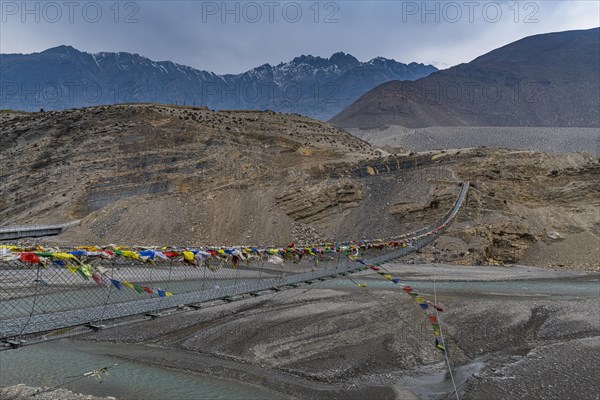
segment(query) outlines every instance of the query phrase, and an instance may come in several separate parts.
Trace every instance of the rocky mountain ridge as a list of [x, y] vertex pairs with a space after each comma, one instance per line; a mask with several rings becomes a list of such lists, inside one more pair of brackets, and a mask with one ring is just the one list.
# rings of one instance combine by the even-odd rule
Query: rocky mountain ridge
[[365, 94], [329, 121], [345, 128], [374, 128], [395, 125], [407, 128], [420, 128], [436, 126], [550, 127], [600, 127], [600, 28], [587, 30], [559, 32], [530, 36], [490, 52], [470, 62], [437, 72], [412, 82], [398, 80], [385, 83]]
[[27, 54], [0, 54], [0, 70], [3, 80], [0, 108], [33, 111], [41, 109], [52, 110], [118, 103], [151, 102], [185, 105], [206, 106], [212, 109], [234, 109], [267, 110], [300, 114], [323, 120], [330, 118], [367, 91], [382, 83], [395, 79], [414, 80], [436, 71], [436, 67], [415, 63], [405, 64], [380, 57], [367, 62], [361, 62], [351, 55], [339, 52], [328, 58], [304, 55], [274, 66], [266, 64], [242, 73], [221, 75], [166, 61], [154, 61], [137, 54], [101, 52], [94, 54], [80, 51], [70, 46], [58, 46], [39, 53]]

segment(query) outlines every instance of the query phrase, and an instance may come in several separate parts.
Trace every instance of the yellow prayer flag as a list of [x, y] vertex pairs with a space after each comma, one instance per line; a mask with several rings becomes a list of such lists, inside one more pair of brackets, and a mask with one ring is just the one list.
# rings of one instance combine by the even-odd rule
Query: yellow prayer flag
[[121, 283], [126, 286], [130, 288], [131, 289], [135, 289], [133, 284], [127, 281], [122, 281]]
[[55, 252], [57, 253], [52, 253], [52, 257], [55, 258], [62, 260], [75, 259], [76, 261], [76, 257], [73, 255], [68, 253], [62, 252]]
[[139, 254], [133, 251], [123, 250], [122, 251], [121, 250], [122, 254], [125, 257], [131, 258], [137, 260], [139, 259]]
[[194, 260], [194, 253], [190, 251], [183, 251], [184, 260], [189, 262], [193, 262]]
[[83, 250], [92, 252], [94, 251], [98, 251], [97, 247], [93, 246], [76, 246], [75, 249], [78, 250]]

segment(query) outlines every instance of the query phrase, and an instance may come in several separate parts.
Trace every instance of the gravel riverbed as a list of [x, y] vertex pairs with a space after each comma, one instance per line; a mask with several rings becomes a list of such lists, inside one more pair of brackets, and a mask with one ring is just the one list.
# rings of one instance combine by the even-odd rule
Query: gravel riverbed
[[[368, 284], [366, 288], [359, 288], [346, 277], [241, 301], [159, 318], [139, 324], [107, 329], [68, 340], [100, 347], [102, 352], [121, 359], [229, 379], [262, 387], [280, 394], [282, 398], [321, 399], [455, 399], [444, 355], [434, 347], [432, 330], [425, 315], [409, 296], [374, 273], [361, 273], [351, 277], [355, 282]], [[449, 360], [461, 399], [598, 399], [600, 368], [600, 274], [515, 266], [511, 268], [389, 264], [387, 268], [394, 275], [408, 282], [428, 299], [436, 298], [446, 309], [440, 316], [447, 341]]]

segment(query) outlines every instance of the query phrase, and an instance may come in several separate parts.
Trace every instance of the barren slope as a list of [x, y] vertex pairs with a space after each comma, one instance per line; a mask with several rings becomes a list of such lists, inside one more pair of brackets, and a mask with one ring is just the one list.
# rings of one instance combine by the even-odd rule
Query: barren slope
[[[370, 145], [334, 127], [305, 117], [264, 112], [213, 112], [206, 109], [151, 105], [120, 105], [59, 112], [20, 114], [0, 113], [0, 158], [3, 166], [0, 205], [0, 224], [53, 222], [82, 218], [91, 212], [125, 199], [142, 195], [198, 193], [219, 187], [257, 187], [256, 182], [277, 182], [283, 180], [303, 179], [322, 163], [345, 159], [364, 158], [373, 152]], [[151, 219], [158, 217], [155, 212], [143, 217]]]
[[470, 62], [437, 72], [413, 82], [403, 81], [394, 81], [383, 84], [368, 92], [330, 120], [343, 128], [370, 128], [388, 125], [398, 125], [409, 128], [417, 128], [433, 126], [483, 126], [600, 127], [600, 28], [586, 30], [560, 32], [531, 36], [497, 49]]

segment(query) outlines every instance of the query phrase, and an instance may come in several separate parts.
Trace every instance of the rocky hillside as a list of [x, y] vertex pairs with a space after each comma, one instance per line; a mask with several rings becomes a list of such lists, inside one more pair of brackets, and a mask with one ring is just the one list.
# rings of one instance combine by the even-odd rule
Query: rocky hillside
[[39, 53], [27, 54], [0, 54], [0, 70], [3, 80], [0, 108], [33, 111], [41, 109], [51, 110], [107, 104], [137, 102], [154, 102], [171, 104], [207, 106], [212, 109], [237, 110], [241, 109], [264, 110], [302, 114], [323, 120], [331, 118], [363, 94], [380, 84], [393, 80], [415, 80], [438, 70], [433, 66], [414, 63], [406, 64], [379, 57], [367, 62], [361, 62], [351, 55], [340, 52], [326, 58], [304, 55], [274, 66], [266, 64], [240, 74], [220, 75], [167, 61], [157, 62], [136, 54], [103, 52], [94, 54], [79, 51], [69, 46], [59, 46]]
[[[179, 235], [162, 240], [202, 239], [212, 231], [239, 230], [239, 221], [252, 213], [270, 214], [266, 193], [284, 182], [303, 182], [311, 177], [321, 164], [356, 159], [362, 159], [375, 154], [370, 145], [333, 126], [304, 117], [249, 111], [212, 112], [207, 109], [149, 105], [122, 105], [43, 113], [0, 113], [0, 156], [3, 165], [0, 207], [0, 218], [2, 224], [51, 222], [83, 218], [96, 211], [98, 220], [102, 215], [111, 214], [101, 225], [93, 225], [93, 231], [100, 239], [112, 228], [110, 240], [117, 240], [129, 230], [129, 239], [140, 237], [140, 231], [160, 233], [166, 221]], [[273, 218], [265, 218], [265, 225], [278, 218], [273, 210]], [[183, 198], [187, 201], [188, 208], [179, 205]]]
[[293, 241], [346, 240], [389, 237], [433, 222], [450, 207], [458, 191], [458, 183], [467, 180], [472, 183], [467, 205], [448, 234], [412, 260], [481, 264], [517, 264], [589, 269], [598, 268], [596, 255], [600, 233], [600, 168], [596, 158], [580, 153], [550, 155], [531, 151], [476, 149], [428, 152], [385, 157], [368, 144], [331, 125], [299, 116], [250, 111], [216, 112], [198, 108], [155, 105], [122, 105], [43, 113], [0, 113], [0, 161], [3, 165], [0, 192], [0, 220], [2, 224], [55, 223], [81, 219], [81, 223], [58, 237], [45, 239], [50, 243], [129, 244], [133, 245], [272, 244], [283, 245]]
[[383, 84], [367, 93], [330, 121], [345, 128], [368, 128], [397, 125], [409, 128], [419, 128], [433, 126], [506, 126], [571, 127], [600, 127], [600, 46], [600, 28], [588, 30], [552, 33], [528, 37], [488, 53], [468, 63], [437, 72], [413, 82], [394, 81]]
[[[447, 152], [437, 152], [437, 162], [448, 167], [452, 174], [461, 180], [471, 181], [472, 186], [467, 203], [458, 221], [436, 244], [425, 249], [425, 254], [417, 255], [416, 259], [434, 261], [457, 262], [463, 264], [512, 264], [516, 263], [557, 268], [577, 268], [600, 270], [598, 262], [598, 250], [600, 246], [600, 165], [597, 159], [585, 153], [554, 155], [529, 151], [472, 149]], [[420, 198], [418, 202], [399, 202], [391, 206], [390, 213], [415, 224], [437, 208], [447, 209], [452, 200], [452, 187], [433, 177], [428, 195]]]

